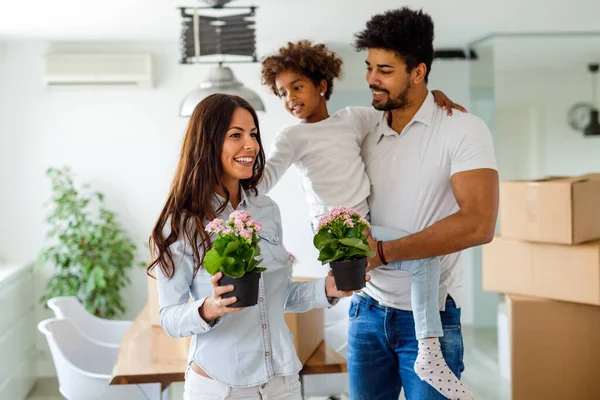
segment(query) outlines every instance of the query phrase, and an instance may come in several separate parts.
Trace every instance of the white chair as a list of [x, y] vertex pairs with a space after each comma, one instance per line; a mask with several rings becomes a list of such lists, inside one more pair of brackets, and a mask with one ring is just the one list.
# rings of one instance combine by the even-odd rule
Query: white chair
[[53, 319], [42, 320], [38, 325], [38, 330], [45, 335], [52, 355], [58, 378], [60, 393], [69, 400], [98, 400], [102, 399], [119, 400], [145, 400], [152, 397], [160, 398], [160, 384], [128, 385], [121, 385], [109, 386], [110, 376], [117, 357], [118, 348], [103, 346], [88, 339], [73, 323], [70, 319]]
[[132, 323], [132, 321], [120, 321], [103, 319], [90, 314], [83, 306], [75, 296], [62, 296], [49, 299], [47, 303], [48, 307], [53, 310], [56, 318], [63, 319], [69, 318], [83, 333], [88, 338], [93, 341], [108, 347], [119, 347], [122, 338], [125, 333]]

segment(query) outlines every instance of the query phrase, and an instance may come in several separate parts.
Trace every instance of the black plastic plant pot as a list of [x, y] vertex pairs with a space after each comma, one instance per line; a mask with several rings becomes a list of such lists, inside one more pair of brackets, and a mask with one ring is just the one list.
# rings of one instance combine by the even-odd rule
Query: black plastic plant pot
[[222, 298], [237, 297], [237, 301], [227, 307], [247, 307], [256, 305], [258, 300], [259, 284], [261, 273], [251, 272], [240, 278], [234, 278], [224, 275], [219, 281], [219, 286], [234, 285], [234, 290], [222, 295]]
[[330, 264], [335, 280], [337, 289], [341, 291], [352, 291], [362, 289], [366, 285], [365, 280], [367, 259], [366, 257], [361, 259], [338, 262], [331, 262]]

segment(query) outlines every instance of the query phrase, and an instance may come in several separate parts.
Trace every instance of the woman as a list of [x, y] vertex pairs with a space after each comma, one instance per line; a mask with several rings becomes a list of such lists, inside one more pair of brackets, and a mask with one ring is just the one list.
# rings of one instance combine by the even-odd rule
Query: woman
[[[291, 335], [284, 321], [284, 312], [305, 312], [314, 308], [332, 306], [336, 297], [349, 296], [351, 292], [337, 292], [332, 275], [309, 282], [290, 282], [291, 270], [282, 240], [282, 227], [279, 209], [269, 197], [257, 194], [256, 186], [263, 174], [265, 157], [261, 144], [258, 118], [251, 106], [240, 97], [222, 94], [215, 94], [206, 98], [195, 108], [188, 126], [175, 176], [165, 205], [152, 232], [150, 243], [154, 258], [147, 271], [155, 271], [158, 282], [161, 324], [169, 336], [178, 337], [192, 336], [186, 374], [184, 398], [189, 400], [204, 399], [301, 399], [298, 373], [302, 366], [296, 355]], [[261, 266], [267, 268], [261, 279], [258, 305], [246, 308], [228, 308], [237, 298], [222, 299], [222, 295], [233, 290], [232, 286], [218, 287], [221, 272], [211, 277], [202, 266], [203, 255], [211, 248], [211, 239], [204, 229], [207, 223], [215, 218], [226, 219], [233, 210], [244, 210], [262, 225], [261, 239]]]

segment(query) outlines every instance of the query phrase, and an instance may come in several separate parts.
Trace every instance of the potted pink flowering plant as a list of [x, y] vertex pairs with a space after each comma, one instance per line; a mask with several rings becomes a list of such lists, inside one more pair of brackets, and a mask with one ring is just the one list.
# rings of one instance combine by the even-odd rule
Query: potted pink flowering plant
[[262, 260], [255, 258], [260, 255], [259, 238], [257, 234], [263, 229], [260, 224], [252, 219], [249, 213], [242, 211], [233, 211], [226, 222], [220, 219], [215, 219], [206, 226], [206, 231], [218, 235], [213, 244], [212, 249], [207, 252], [204, 258], [204, 267], [209, 274], [213, 275], [221, 271], [223, 275], [219, 282], [220, 286], [234, 285], [234, 290], [223, 295], [224, 298], [236, 296], [238, 300], [229, 307], [245, 307], [257, 304], [260, 277], [265, 268], [257, 267]]
[[341, 207], [336, 207], [327, 215], [321, 219], [313, 240], [314, 245], [320, 251], [318, 260], [325, 264], [330, 264], [338, 290], [351, 291], [363, 288], [365, 284], [367, 257], [372, 257], [376, 254], [370, 250], [365, 232], [370, 226], [369, 222], [354, 210]]

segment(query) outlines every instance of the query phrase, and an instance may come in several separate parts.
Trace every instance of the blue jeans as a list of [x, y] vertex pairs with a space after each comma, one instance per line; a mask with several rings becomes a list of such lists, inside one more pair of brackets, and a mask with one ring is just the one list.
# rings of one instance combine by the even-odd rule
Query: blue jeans
[[[370, 297], [364, 297], [354, 294], [349, 311], [348, 365], [350, 392], [350, 400], [397, 400], [403, 386], [407, 400], [445, 400], [444, 396], [438, 393], [433, 387], [419, 379], [413, 369], [418, 351], [418, 344], [415, 334], [412, 312], [382, 306]], [[445, 311], [440, 312], [444, 335], [440, 340], [442, 353], [448, 366], [459, 379], [464, 368], [463, 361], [463, 342], [460, 321], [461, 313], [451, 298], [447, 297]]]
[[[439, 302], [439, 285], [441, 269], [440, 259], [437, 257], [419, 260], [415, 260], [394, 262], [378, 267], [381, 269], [393, 269], [407, 271], [412, 273], [411, 280], [411, 305], [413, 310], [414, 322], [416, 330], [416, 339], [420, 339], [432, 337], [439, 337], [443, 336], [442, 324], [441, 324], [439, 311], [440, 307]], [[408, 235], [408, 232], [379, 226], [371, 226], [371, 235], [378, 240], [386, 241], [393, 240]]]

